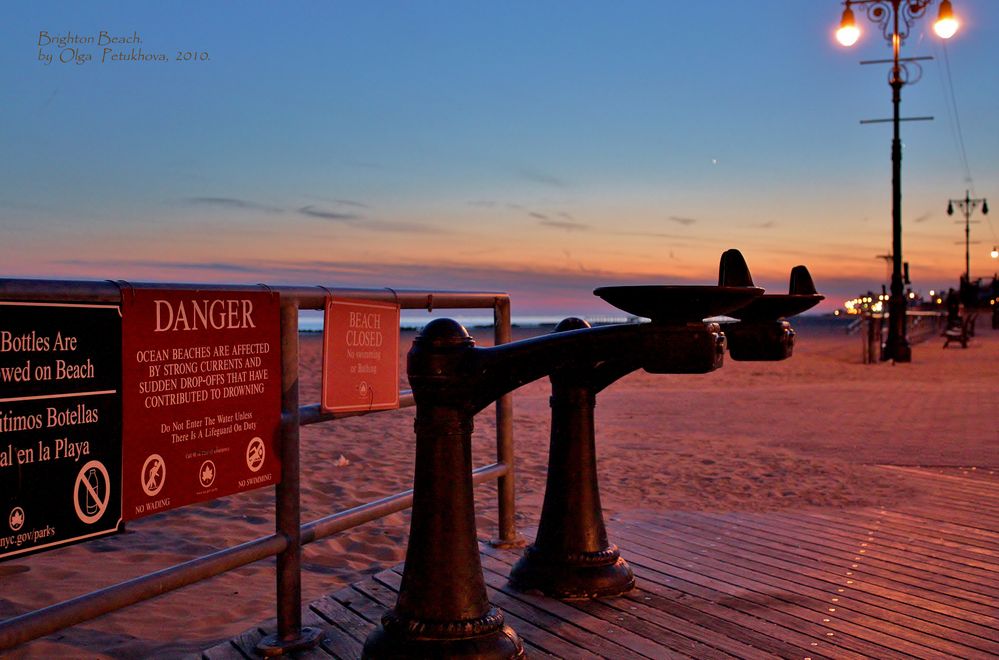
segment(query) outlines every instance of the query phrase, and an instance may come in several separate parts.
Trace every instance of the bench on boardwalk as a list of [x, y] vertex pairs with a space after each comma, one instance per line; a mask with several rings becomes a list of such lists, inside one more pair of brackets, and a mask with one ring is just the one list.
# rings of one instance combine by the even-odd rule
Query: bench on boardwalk
[[974, 336], [974, 327], [978, 316], [977, 312], [971, 312], [963, 316], [960, 324], [949, 327], [940, 335], [945, 338], [944, 349], [952, 342], [959, 342], [962, 348], [967, 348], [967, 344], [970, 338]]

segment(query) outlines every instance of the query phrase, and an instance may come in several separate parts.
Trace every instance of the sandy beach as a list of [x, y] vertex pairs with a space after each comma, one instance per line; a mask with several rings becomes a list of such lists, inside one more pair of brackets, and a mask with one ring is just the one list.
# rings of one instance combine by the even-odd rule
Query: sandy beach
[[[942, 348], [942, 338], [914, 345], [912, 364], [861, 364], [861, 338], [820, 324], [801, 324], [793, 359], [777, 363], [726, 362], [722, 370], [699, 376], [631, 374], [597, 397], [597, 445], [602, 501], [607, 515], [641, 510], [746, 511], [892, 505], [926, 496], [900, 473], [882, 469], [878, 465], [917, 465], [993, 471], [999, 469], [999, 401], [996, 397], [996, 365], [999, 361], [999, 331], [990, 330], [985, 316], [968, 348]], [[7, 618], [270, 533], [273, 528], [273, 490], [267, 488], [140, 519], [119, 535], [0, 564], [0, 614]], [[274, 616], [274, 561], [265, 561], [35, 641], [8, 654], [15, 658], [70, 657], [181, 657], [209, 647]], [[409, 488], [413, 461], [413, 408], [307, 427], [302, 430], [302, 518], [309, 520]], [[397, 514], [304, 548], [304, 600], [314, 600], [360, 577], [403, 560], [409, 521], [406, 514]], [[543, 379], [517, 390], [514, 407], [519, 525], [536, 525], [543, 492], [548, 449], [549, 383]], [[315, 334], [301, 336], [302, 403], [318, 401], [321, 337]], [[477, 417], [473, 451], [476, 465], [493, 462], [494, 422], [491, 407]], [[476, 490], [480, 538], [494, 535], [495, 488], [489, 484]], [[400, 343], [402, 363], [414, 333], [404, 332]], [[487, 340], [490, 329], [471, 331]], [[537, 331], [518, 330], [516, 339]]]

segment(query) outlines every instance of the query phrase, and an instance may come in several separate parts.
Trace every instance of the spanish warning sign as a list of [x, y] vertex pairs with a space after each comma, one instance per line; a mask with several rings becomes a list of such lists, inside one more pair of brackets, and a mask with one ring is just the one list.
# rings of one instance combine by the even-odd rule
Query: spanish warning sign
[[172, 290], [135, 288], [123, 290], [123, 517], [127, 520], [280, 482], [279, 442], [281, 393], [280, 306], [278, 294], [267, 291]]
[[110, 306], [16, 302], [0, 301], [0, 560], [114, 532], [121, 521], [121, 321], [118, 307]]
[[400, 307], [396, 304], [368, 301], [329, 300], [325, 309], [321, 409], [328, 412], [345, 412], [392, 409], [399, 407], [398, 355]]

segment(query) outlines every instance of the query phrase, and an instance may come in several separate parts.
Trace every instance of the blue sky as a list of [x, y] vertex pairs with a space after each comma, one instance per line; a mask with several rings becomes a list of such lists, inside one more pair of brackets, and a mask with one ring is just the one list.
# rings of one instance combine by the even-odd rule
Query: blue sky
[[[857, 62], [891, 55], [876, 26], [857, 14], [866, 33], [852, 50], [840, 48], [831, 38], [843, 7], [835, 1], [763, 0], [756, 2], [50, 2], [6, 2], [0, 33], [1, 70], [0, 253], [6, 276], [492, 289], [511, 292], [516, 313], [583, 313], [609, 310], [591, 288], [616, 283], [711, 283], [719, 254], [730, 246], [742, 249], [759, 283], [780, 291], [793, 264], [805, 263], [834, 302], [882, 284], [890, 241], [890, 125], [861, 126], [858, 120], [891, 116], [887, 66], [859, 66]], [[902, 125], [904, 253], [918, 291], [953, 284], [963, 269], [963, 228], [943, 212], [950, 197], [993, 195], [999, 175], [998, 3], [991, 0], [955, 0], [963, 29], [944, 48], [930, 30], [936, 4], [915, 25], [902, 54], [932, 56], [919, 83], [903, 88], [903, 115], [937, 118]], [[168, 62], [100, 62], [104, 45], [78, 45], [84, 64], [58, 62], [63, 49], [49, 43], [50, 65], [39, 60], [39, 35], [140, 35], [141, 44], [111, 45], [111, 52], [164, 53]], [[996, 241], [995, 220], [972, 228], [972, 275], [989, 276], [999, 267], [987, 254]], [[207, 53], [207, 60], [177, 61], [177, 52]]]

